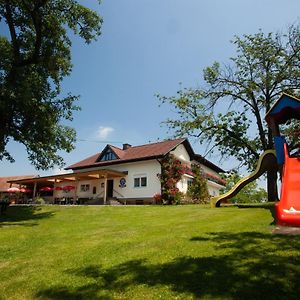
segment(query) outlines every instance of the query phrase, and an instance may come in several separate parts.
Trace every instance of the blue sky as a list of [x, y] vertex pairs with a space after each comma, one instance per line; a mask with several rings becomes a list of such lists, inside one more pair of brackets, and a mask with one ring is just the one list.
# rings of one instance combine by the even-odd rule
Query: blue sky
[[[78, 138], [75, 150], [70, 154], [62, 153], [67, 166], [102, 150], [108, 142], [120, 147], [125, 141], [135, 146], [171, 136], [165, 127], [161, 127], [160, 123], [173, 113], [167, 106], [159, 107], [155, 94], [174, 95], [182, 82], [183, 87], [195, 87], [201, 84], [203, 68], [210, 65], [215, 61], [228, 62], [228, 58], [234, 55], [234, 48], [229, 42], [235, 35], [252, 34], [261, 29], [265, 32], [283, 30], [286, 26], [299, 21], [300, 2], [296, 0], [165, 0], [103, 0], [100, 6], [97, 1], [90, 0], [81, 2], [98, 11], [104, 20], [102, 34], [97, 41], [87, 46], [77, 37], [72, 37], [73, 44], [72, 51], [73, 73], [63, 82], [63, 92], [82, 95], [78, 103], [82, 108], [81, 112], [76, 112], [74, 120], [71, 125], [77, 130]], [[8, 148], [17, 161], [12, 164], [5, 161], [0, 162], [0, 176], [32, 174], [52, 174], [58, 172], [58, 169], [40, 172], [28, 163], [26, 152], [22, 145], [11, 142]], [[203, 154], [205, 148], [190, 140], [197, 153]], [[224, 162], [221, 166], [226, 169], [232, 167], [232, 162]], [[218, 164], [218, 156], [208, 158]]]

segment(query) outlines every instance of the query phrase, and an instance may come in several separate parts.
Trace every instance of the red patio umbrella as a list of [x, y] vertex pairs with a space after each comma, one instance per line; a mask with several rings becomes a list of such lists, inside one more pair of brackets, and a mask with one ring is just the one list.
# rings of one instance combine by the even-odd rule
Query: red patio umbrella
[[63, 188], [59, 186], [58, 186], [54, 188], [54, 190], [59, 191], [59, 190], [63, 190]]
[[7, 189], [7, 192], [12, 193], [20, 192], [20, 189], [16, 187], [11, 187]]
[[75, 186], [69, 185], [65, 186], [64, 185], [63, 190], [64, 190], [68, 191], [76, 189], [75, 188]]
[[21, 187], [20, 192], [24, 193], [28, 193], [33, 191], [32, 190], [27, 188], [22, 188]]
[[38, 190], [41, 191], [45, 191], [43, 192], [53, 191], [53, 188], [51, 187], [49, 187], [45, 186], [47, 187], [43, 187]]

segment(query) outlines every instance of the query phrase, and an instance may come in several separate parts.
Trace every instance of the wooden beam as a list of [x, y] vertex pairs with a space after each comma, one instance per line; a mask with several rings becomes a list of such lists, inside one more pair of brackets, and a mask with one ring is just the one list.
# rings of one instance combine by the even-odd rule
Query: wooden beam
[[98, 174], [89, 174], [91, 175], [86, 175], [89, 177], [99, 179], [100, 177], [100, 175]]
[[63, 177], [63, 180], [76, 181], [76, 177], [72, 177], [74, 176], [70, 177]]
[[36, 197], [37, 186], [37, 182], [34, 182], [33, 196], [33, 199], [37, 198]]
[[107, 203], [107, 178], [105, 175], [104, 182], [104, 205], [108, 204]]

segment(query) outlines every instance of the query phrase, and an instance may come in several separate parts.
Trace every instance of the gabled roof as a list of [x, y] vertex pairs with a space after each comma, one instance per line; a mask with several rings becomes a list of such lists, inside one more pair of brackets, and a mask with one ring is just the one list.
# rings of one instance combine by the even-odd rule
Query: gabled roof
[[115, 153], [118, 158], [122, 159], [125, 154], [124, 150], [121, 149], [115, 146], [111, 145], [109, 145], [109, 146], [114, 153]]
[[[66, 170], [71, 169], [76, 170], [95, 167], [111, 165], [123, 163], [153, 159], [157, 159], [161, 158], [176, 148], [178, 145], [183, 144], [189, 155], [191, 160], [195, 160], [217, 172], [224, 172], [224, 170], [217, 166], [200, 155], [195, 154], [188, 140], [184, 138], [169, 140], [137, 146], [132, 146], [124, 150], [112, 145], [108, 145], [104, 148], [102, 152], [96, 154], [76, 163], [67, 167]], [[111, 149], [115, 153], [118, 158], [114, 160], [106, 161], [100, 161], [100, 159], [107, 150], [107, 149]]]
[[286, 93], [282, 93], [282, 94], [279, 98], [274, 104], [271, 108], [266, 114], [265, 119], [269, 125], [271, 120], [274, 120], [276, 124], [283, 124], [288, 120], [293, 118], [298, 119], [300, 119], [300, 99]]
[[123, 152], [122, 149], [116, 147], [112, 145], [110, 145], [108, 144], [103, 150], [98, 157], [96, 161], [96, 162], [100, 162], [102, 157], [106, 154], [105, 153], [110, 150], [112, 152], [113, 152], [117, 159], [119, 159], [123, 156]]
[[[89, 157], [72, 165], [67, 167], [66, 170], [71, 169], [75, 170], [78, 169], [95, 167], [100, 166], [104, 166], [122, 163], [129, 162], [145, 160], [150, 159], [154, 159], [162, 157], [174, 149], [180, 144], [184, 144], [191, 157], [193, 157], [194, 153], [187, 139], [181, 138], [182, 139], [168, 140], [160, 142], [137, 146], [133, 146], [123, 150], [117, 147], [111, 145], [107, 145], [102, 152]], [[107, 147], [110, 147], [113, 152], [118, 156], [118, 159], [109, 161], [99, 161], [99, 159], [102, 155], [104, 151], [106, 151]]]

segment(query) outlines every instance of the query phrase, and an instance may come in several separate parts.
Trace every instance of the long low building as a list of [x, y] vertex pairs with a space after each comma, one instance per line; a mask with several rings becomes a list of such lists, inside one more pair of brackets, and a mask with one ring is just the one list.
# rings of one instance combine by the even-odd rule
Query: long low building
[[[219, 195], [220, 189], [224, 187], [225, 182], [219, 175], [223, 170], [200, 155], [195, 153], [187, 139], [176, 139], [136, 146], [132, 146], [124, 143], [122, 148], [111, 145], [107, 145], [101, 152], [80, 161], [66, 168], [70, 173], [49, 176], [29, 178], [18, 180], [13, 180], [9, 182], [21, 185], [33, 190], [33, 197], [40, 195], [50, 203], [108, 204], [114, 202], [125, 204], [138, 204], [155, 203], [154, 199], [154, 195], [161, 193], [161, 183], [159, 177], [161, 173], [161, 159], [168, 154], [173, 154], [189, 171], [192, 163], [197, 164], [207, 178], [207, 184], [210, 195], [214, 196]], [[186, 194], [189, 184], [193, 179], [193, 174], [188, 171], [182, 175], [181, 179], [177, 184], [178, 190]]]

